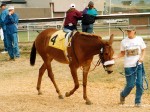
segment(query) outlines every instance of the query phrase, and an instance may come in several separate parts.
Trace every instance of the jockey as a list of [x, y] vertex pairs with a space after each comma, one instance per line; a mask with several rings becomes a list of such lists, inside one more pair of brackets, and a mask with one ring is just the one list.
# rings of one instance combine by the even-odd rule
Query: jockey
[[70, 7], [70, 9], [66, 12], [66, 16], [64, 24], [64, 31], [66, 32], [70, 31], [77, 30], [77, 22], [80, 17], [81, 19], [82, 13], [75, 9], [75, 4], [71, 4]]

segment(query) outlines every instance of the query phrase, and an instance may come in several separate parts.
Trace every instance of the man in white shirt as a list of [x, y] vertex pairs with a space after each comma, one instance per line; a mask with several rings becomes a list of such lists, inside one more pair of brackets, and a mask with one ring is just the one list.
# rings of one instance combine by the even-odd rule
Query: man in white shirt
[[116, 56], [114, 56], [114, 59], [121, 58], [119, 57], [124, 57], [124, 65], [126, 81], [126, 85], [124, 89], [120, 94], [120, 103], [123, 104], [125, 103], [125, 96], [126, 98], [134, 87], [136, 84], [136, 91], [135, 102], [135, 106], [139, 107], [140, 105], [141, 107], [141, 99], [143, 92], [143, 74], [144, 70], [143, 66], [143, 62], [145, 54], [145, 50], [146, 46], [142, 38], [143, 37], [140, 37], [136, 36], [136, 30], [134, 26], [129, 26], [126, 31], [127, 31], [127, 33], [128, 37], [127, 37], [121, 41], [121, 52]]

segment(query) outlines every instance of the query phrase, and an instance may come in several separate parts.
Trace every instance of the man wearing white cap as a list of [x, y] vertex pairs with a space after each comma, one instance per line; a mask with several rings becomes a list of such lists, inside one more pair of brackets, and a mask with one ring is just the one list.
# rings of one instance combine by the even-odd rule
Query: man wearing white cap
[[15, 58], [19, 58], [20, 56], [18, 44], [18, 38], [17, 34], [18, 30], [17, 26], [18, 24], [18, 19], [19, 19], [17, 15], [18, 14], [15, 14], [14, 10], [14, 6], [10, 6], [8, 7], [9, 13], [6, 17], [4, 23], [5, 21], [6, 27], [7, 36], [8, 42], [8, 53], [10, 57], [10, 60], [15, 60]]
[[64, 24], [64, 31], [67, 30], [72, 30], [70, 31], [74, 30], [77, 30], [77, 22], [80, 17], [81, 19], [82, 13], [76, 10], [75, 8], [75, 4], [71, 4], [69, 10], [66, 12], [66, 16]]

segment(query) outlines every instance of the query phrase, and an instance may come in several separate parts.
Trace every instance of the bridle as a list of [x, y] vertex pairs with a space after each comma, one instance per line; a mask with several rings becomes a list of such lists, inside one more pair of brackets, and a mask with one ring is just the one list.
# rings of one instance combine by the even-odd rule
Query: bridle
[[105, 60], [104, 59], [103, 52], [104, 54], [104, 48], [103, 46], [100, 50], [99, 57], [99, 59], [102, 64], [105, 71], [107, 70], [105, 69], [106, 67], [104, 64]]
[[100, 65], [102, 62], [102, 65], [105, 71], [107, 70], [105, 68], [107, 67], [104, 65], [104, 61], [103, 52], [104, 48], [102, 47], [100, 50], [99, 55], [99, 59], [96, 64], [95, 67], [90, 71], [94, 71], [96, 67]]

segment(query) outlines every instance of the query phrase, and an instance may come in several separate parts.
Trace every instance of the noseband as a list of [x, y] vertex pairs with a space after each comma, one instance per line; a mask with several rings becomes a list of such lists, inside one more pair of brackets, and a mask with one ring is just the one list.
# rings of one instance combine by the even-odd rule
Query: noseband
[[107, 65], [113, 65], [114, 64], [114, 60], [110, 60], [106, 61], [105, 62], [103, 54], [104, 52], [104, 48], [103, 46], [100, 50], [99, 57], [99, 59], [102, 64], [105, 71], [107, 71], [106, 68]]

